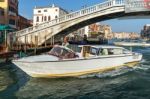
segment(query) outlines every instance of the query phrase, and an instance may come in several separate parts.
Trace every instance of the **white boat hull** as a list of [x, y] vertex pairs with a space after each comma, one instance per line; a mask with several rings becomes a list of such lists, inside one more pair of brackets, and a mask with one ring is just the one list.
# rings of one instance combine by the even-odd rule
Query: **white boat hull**
[[143, 46], [147, 47], [150, 46], [150, 43], [138, 43], [126, 42], [114, 42], [114, 45], [123, 46]]
[[125, 64], [125, 63], [136, 62], [140, 61], [142, 59], [142, 55], [141, 54], [135, 55], [126, 55], [122, 54], [124, 55], [114, 55], [110, 56], [96, 57], [83, 59], [72, 59], [68, 60], [52, 61], [39, 61], [29, 62], [23, 61], [25, 62], [18, 60], [12, 62], [25, 72], [29, 75], [33, 77], [49, 77], [47, 78], [61, 77], [78, 76], [86, 74], [98, 72], [102, 71], [106, 71], [111, 69], [116, 68]]

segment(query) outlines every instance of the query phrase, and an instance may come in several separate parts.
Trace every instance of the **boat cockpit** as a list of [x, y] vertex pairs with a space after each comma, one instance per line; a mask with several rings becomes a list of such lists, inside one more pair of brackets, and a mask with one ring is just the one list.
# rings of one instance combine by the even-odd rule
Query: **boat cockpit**
[[79, 56], [86, 57], [99, 56], [114, 55], [128, 54], [132, 53], [132, 52], [128, 50], [121, 47], [115, 47], [101, 46], [87, 46], [83, 45], [85, 46], [80, 46], [81, 48], [81, 53], [80, 51], [81, 55]]
[[78, 57], [75, 52], [72, 51], [72, 50], [65, 47], [60, 46], [56, 46], [52, 48], [50, 52], [47, 53], [50, 55], [52, 55], [60, 58], [61, 59], [67, 59], [74, 58]]
[[128, 54], [132, 53], [132, 52], [128, 50], [121, 47], [109, 47], [107, 46], [108, 47], [101, 46], [103, 47], [99, 46], [96, 46], [84, 45], [82, 46], [77, 46], [79, 47], [79, 51], [78, 52], [74, 52], [74, 51], [66, 47], [62, 46], [56, 46], [52, 48], [50, 52], [47, 53], [50, 55], [52, 55], [57, 57], [61, 59], [66, 59], [79, 58], [83, 58], [99, 56], [106, 56], [115, 55]]

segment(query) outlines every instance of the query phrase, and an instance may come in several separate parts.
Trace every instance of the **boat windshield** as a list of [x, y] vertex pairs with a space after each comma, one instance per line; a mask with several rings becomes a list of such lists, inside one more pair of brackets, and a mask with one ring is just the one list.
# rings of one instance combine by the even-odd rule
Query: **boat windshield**
[[66, 49], [62, 47], [57, 46], [57, 47], [52, 48], [50, 52], [48, 54], [56, 56], [60, 58], [66, 59], [71, 58], [75, 58], [76, 56], [76, 54], [72, 51], [68, 49]]

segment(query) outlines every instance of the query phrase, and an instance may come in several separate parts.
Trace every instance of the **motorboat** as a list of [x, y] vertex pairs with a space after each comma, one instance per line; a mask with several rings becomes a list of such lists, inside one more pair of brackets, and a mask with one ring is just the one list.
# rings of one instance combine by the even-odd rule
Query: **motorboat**
[[74, 77], [82, 75], [100, 72], [104, 72], [105, 71], [110, 70], [123, 66], [128, 63], [138, 62], [141, 61], [142, 57], [142, 54], [133, 52], [122, 47], [112, 46], [89, 45], [81, 45], [77, 47], [78, 52], [77, 50], [76, 52], [72, 50], [67, 47], [63, 46], [54, 46], [48, 53], [40, 55], [26, 57], [19, 59], [13, 60], [12, 62], [22, 70], [32, 77], [40, 77], [40, 78], [44, 77], [48, 78], [65, 77]]
[[118, 42], [114, 42], [114, 45], [121, 46], [138, 46], [149, 47], [150, 45], [150, 43], [148, 43], [145, 41], [135, 40], [131, 40], [133, 41], [124, 41]]

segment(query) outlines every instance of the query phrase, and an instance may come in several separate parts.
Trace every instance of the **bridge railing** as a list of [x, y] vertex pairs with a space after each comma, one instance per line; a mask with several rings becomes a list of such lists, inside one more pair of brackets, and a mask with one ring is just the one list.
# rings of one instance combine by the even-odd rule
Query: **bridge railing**
[[51, 26], [62, 23], [63, 22], [65, 22], [73, 19], [78, 18], [82, 16], [87, 15], [91, 13], [92, 13], [108, 8], [116, 5], [120, 5], [124, 4], [124, 0], [111, 0], [104, 2], [96, 5], [85, 8], [78, 11], [73, 12], [61, 17], [47, 22], [37, 25], [21, 30], [17, 32], [14, 32], [16, 36], [22, 36], [33, 33], [42, 29], [44, 29]]

